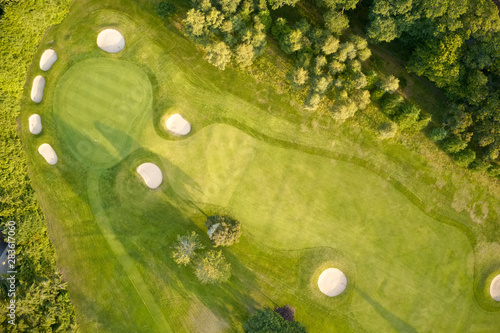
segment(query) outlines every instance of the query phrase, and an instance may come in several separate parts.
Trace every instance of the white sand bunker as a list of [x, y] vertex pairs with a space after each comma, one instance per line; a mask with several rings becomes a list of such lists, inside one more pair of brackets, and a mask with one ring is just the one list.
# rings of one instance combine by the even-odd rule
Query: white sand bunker
[[179, 114], [174, 114], [168, 119], [166, 123], [167, 129], [175, 134], [181, 135], [185, 135], [189, 133], [191, 129], [191, 127], [189, 123]]
[[48, 71], [56, 61], [58, 58], [56, 52], [52, 49], [48, 49], [46, 50], [45, 50], [41, 57], [40, 62], [40, 69], [43, 71]]
[[334, 268], [329, 268], [322, 272], [318, 280], [318, 284], [320, 291], [326, 295], [331, 297], [336, 296], [340, 294], [345, 290], [347, 283], [347, 279], [343, 272], [338, 269]]
[[490, 286], [490, 294], [493, 299], [498, 302], [500, 302], [500, 274], [493, 279], [493, 280]]
[[97, 40], [97, 45], [103, 50], [110, 53], [116, 53], [121, 51], [125, 46], [125, 40], [121, 33], [116, 30], [112, 29], [106, 29], [99, 33]]
[[38, 114], [34, 114], [30, 116], [29, 121], [29, 129], [31, 133], [35, 135], [39, 134], [42, 130], [42, 127], [41, 118]]
[[58, 162], [58, 158], [54, 150], [49, 144], [45, 143], [39, 147], [38, 151], [45, 159], [50, 165], [54, 165]]
[[36, 76], [33, 82], [31, 93], [31, 98], [35, 103], [39, 103], [42, 101], [44, 88], [45, 86], [45, 80], [43, 76], [37, 75], [39, 76]]
[[141, 175], [145, 183], [149, 188], [154, 189], [158, 188], [161, 185], [163, 177], [160, 168], [156, 165], [152, 163], [145, 163], [141, 165], [137, 168], [137, 172]]

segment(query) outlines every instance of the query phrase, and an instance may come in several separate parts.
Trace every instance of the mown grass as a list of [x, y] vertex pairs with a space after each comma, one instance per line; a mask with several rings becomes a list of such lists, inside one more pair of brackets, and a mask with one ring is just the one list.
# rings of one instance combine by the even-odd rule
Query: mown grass
[[[497, 184], [490, 184], [489, 194], [473, 176], [453, 167], [443, 168], [447, 160], [441, 157], [430, 163], [425, 154], [436, 154], [423, 135], [416, 136], [423, 144], [417, 147], [413, 139], [401, 134], [394, 142], [379, 141], [361, 122], [364, 115], [343, 124], [337, 124], [326, 114], [301, 111], [299, 102], [287, 92], [229, 68], [222, 73], [202, 60], [202, 52], [168, 23], [164, 26], [152, 10], [153, 4], [114, 0], [102, 4], [97, 1], [75, 2], [66, 21], [46, 35], [35, 61], [47, 46], [55, 47], [60, 58], [48, 74], [44, 101], [39, 106], [29, 102], [29, 91], [25, 91], [25, 102], [21, 123], [25, 129], [29, 115], [34, 112], [41, 114], [45, 132], [36, 138], [23, 131], [34, 183], [50, 223], [49, 229], [74, 302], [79, 323], [84, 331], [165, 331], [167, 326], [176, 332], [214, 332], [238, 330], [255, 308], [286, 304], [297, 307], [297, 318], [313, 332], [336, 331], [466, 331], [478, 328], [497, 330], [498, 305], [484, 295], [487, 279], [500, 265], [495, 249], [498, 244]], [[79, 144], [68, 139], [68, 133], [79, 133], [81, 140], [92, 139], [97, 112], [89, 113], [78, 122], [65, 122], [61, 132], [61, 107], [54, 108], [57, 80], [91, 58], [119, 59], [140, 67], [152, 84], [153, 111], [141, 113], [132, 127], [114, 123], [113, 138], [127, 138], [120, 163], [112, 166], [81, 163], [83, 157], [104, 158], [111, 147], [96, 144], [89, 154], [71, 155], [69, 147]], [[205, 235], [203, 212], [228, 209], [244, 224], [242, 242], [223, 250], [233, 267], [233, 276], [227, 284], [211, 287], [199, 285], [190, 269], [175, 266], [168, 249], [177, 235], [192, 230]], [[340, 267], [349, 278], [348, 290], [337, 298], [327, 298], [318, 291], [315, 282], [322, 269], [330, 265]], [[126, 50], [117, 54], [104, 54], [94, 43], [99, 31], [106, 27], [118, 28], [126, 38]], [[158, 164], [166, 176], [159, 191], [147, 190], [134, 169], [147, 160]], [[192, 123], [193, 133], [182, 140], [165, 132], [159, 119], [177, 111]], [[43, 142], [50, 142], [61, 156], [59, 165], [49, 168], [35, 150]], [[471, 216], [475, 206], [486, 205], [488, 213]], [[34, 67], [30, 70], [28, 81], [41, 71]], [[118, 96], [125, 87], [117, 86]], [[84, 120], [85, 128], [77, 126]]]

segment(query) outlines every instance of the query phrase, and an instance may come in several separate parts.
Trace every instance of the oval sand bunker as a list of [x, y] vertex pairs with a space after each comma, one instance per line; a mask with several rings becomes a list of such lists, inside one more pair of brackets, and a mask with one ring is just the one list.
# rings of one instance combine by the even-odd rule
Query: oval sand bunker
[[116, 53], [122, 51], [125, 46], [125, 42], [124, 38], [121, 33], [116, 30], [112, 29], [106, 29], [99, 33], [97, 40], [98, 47], [107, 52], [112, 53]]
[[498, 302], [500, 302], [500, 274], [493, 279], [493, 280], [490, 286], [490, 294], [493, 299]]
[[38, 114], [34, 114], [30, 116], [29, 121], [29, 129], [31, 133], [35, 135], [39, 134], [42, 130], [42, 127], [41, 118]]
[[340, 294], [345, 290], [347, 283], [347, 279], [343, 272], [338, 269], [334, 268], [329, 268], [322, 272], [318, 279], [318, 286], [321, 292], [330, 297], [336, 296]]
[[38, 151], [45, 159], [50, 165], [54, 165], [58, 162], [58, 158], [54, 150], [49, 144], [45, 143], [39, 147]]
[[40, 103], [42, 101], [44, 88], [45, 86], [45, 80], [43, 76], [37, 75], [33, 81], [33, 83], [31, 93], [31, 97], [32, 101], [36, 103]]
[[40, 62], [40, 69], [44, 71], [48, 71], [52, 66], [58, 58], [56, 52], [52, 49], [48, 49], [46, 50], [45, 50], [41, 57]]
[[141, 165], [137, 168], [137, 172], [140, 174], [144, 181], [147, 186], [152, 189], [156, 189], [157, 188], [161, 185], [162, 181], [162, 173], [159, 167], [156, 165], [152, 163], [145, 163]]
[[191, 129], [191, 127], [189, 123], [179, 114], [174, 114], [167, 120], [166, 125], [168, 130], [175, 134], [181, 135], [185, 135], [189, 133]]

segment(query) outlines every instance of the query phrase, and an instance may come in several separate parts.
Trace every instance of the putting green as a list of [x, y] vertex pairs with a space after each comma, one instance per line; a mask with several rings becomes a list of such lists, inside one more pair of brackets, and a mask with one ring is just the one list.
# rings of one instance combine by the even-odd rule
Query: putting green
[[134, 138], [144, 127], [145, 118], [138, 115], [151, 112], [152, 100], [152, 88], [148, 76], [137, 66], [126, 61], [104, 58], [95, 58], [82, 61], [71, 67], [63, 76], [59, 78], [54, 97], [54, 116], [62, 139], [76, 158], [92, 166], [107, 167], [116, 163], [138, 146]]

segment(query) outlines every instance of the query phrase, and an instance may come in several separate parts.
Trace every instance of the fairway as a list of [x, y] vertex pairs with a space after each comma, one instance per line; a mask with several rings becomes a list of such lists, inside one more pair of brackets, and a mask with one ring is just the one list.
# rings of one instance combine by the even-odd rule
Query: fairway
[[70, 68], [58, 81], [54, 97], [54, 110], [59, 132], [71, 151], [80, 161], [94, 166], [99, 165], [104, 167], [113, 165], [137, 147], [134, 137], [138, 131], [144, 127], [144, 114], [151, 113], [152, 101], [152, 88], [148, 77], [139, 67], [127, 62], [113, 59], [98, 58], [83, 61]]
[[[25, 92], [21, 121], [34, 186], [49, 222], [49, 232], [76, 311], [77, 320], [82, 332], [241, 332], [243, 323], [258, 309], [289, 304], [297, 309], [296, 318], [312, 332], [492, 332], [500, 330], [500, 305], [488, 296], [492, 274], [500, 269], [495, 237], [486, 235], [463, 210], [455, 209], [456, 192], [436, 185], [443, 176], [453, 187], [452, 176], [444, 173], [438, 177], [419, 153], [381, 142], [363, 129], [333, 122], [328, 116], [301, 111], [296, 100], [249, 76], [230, 68], [223, 72], [206, 63], [201, 52], [172, 25], [164, 25], [155, 12], [129, 1], [111, 0], [105, 9], [99, 0], [75, 2], [66, 20], [46, 35], [40, 46], [40, 55], [50, 44], [60, 57], [49, 72], [42, 103], [36, 104]], [[206, 248], [212, 249], [205, 225], [207, 215], [229, 212], [241, 222], [243, 232], [239, 243], [221, 250], [231, 265], [232, 275], [228, 282], [209, 286], [200, 283], [189, 267], [177, 265], [172, 258], [172, 245], [178, 237], [195, 230]], [[347, 281], [345, 290], [335, 297], [326, 296], [317, 285], [321, 273], [330, 268], [340, 269]], [[126, 47], [113, 55], [100, 49], [95, 42], [99, 32], [110, 27], [125, 35]], [[44, 142], [52, 144], [60, 161], [50, 167], [35, 150]], [[45, 127], [38, 137], [28, 132], [28, 118], [39, 113]], [[167, 130], [166, 120], [176, 113], [188, 122], [179, 133]], [[40, 72], [31, 68], [28, 83]]]

